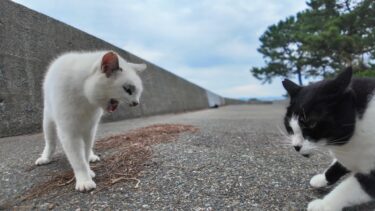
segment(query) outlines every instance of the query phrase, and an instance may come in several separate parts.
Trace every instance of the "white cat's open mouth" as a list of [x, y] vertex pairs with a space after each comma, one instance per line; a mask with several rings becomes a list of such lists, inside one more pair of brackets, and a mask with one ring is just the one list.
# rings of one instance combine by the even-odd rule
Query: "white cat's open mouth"
[[107, 110], [110, 114], [111, 113], [114, 112], [117, 108], [119, 104], [119, 103], [120, 102], [115, 99], [111, 99], [108, 101]]

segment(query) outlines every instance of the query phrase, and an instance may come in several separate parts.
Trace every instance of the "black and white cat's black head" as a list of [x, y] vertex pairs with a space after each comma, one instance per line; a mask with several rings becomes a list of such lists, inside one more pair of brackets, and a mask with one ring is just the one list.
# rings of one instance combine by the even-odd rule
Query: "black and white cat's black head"
[[[289, 134], [293, 146], [299, 153], [307, 157], [318, 147], [332, 145], [336, 146], [345, 144], [349, 141], [353, 134], [355, 129], [357, 119], [361, 117], [368, 102], [370, 89], [365, 85], [369, 82], [365, 80], [356, 81], [352, 80], [352, 70], [350, 66], [333, 80], [326, 80], [314, 83], [304, 87], [299, 86], [291, 81], [287, 79], [282, 82], [290, 97], [290, 105], [288, 106], [284, 121], [285, 126]], [[365, 86], [363, 92], [358, 92], [354, 89], [361, 89], [361, 86]], [[353, 88], [354, 81], [356, 84]]]

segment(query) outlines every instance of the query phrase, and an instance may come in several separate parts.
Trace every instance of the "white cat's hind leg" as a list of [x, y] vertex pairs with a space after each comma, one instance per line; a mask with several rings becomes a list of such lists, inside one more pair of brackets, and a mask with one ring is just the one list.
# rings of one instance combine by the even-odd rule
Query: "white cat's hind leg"
[[97, 127], [99, 123], [102, 112], [95, 113], [96, 117], [91, 124], [91, 128], [88, 129], [84, 135], [84, 140], [86, 145], [85, 150], [86, 155], [88, 162], [96, 162], [100, 161], [100, 157], [94, 153], [93, 149], [95, 142], [95, 137], [97, 129]]
[[89, 173], [91, 177], [91, 178], [95, 178], [96, 175], [94, 171], [90, 169], [89, 168]]
[[[84, 149], [85, 153], [85, 157], [88, 163], [92, 162], [96, 162], [100, 161], [100, 157], [94, 154], [93, 150], [93, 146], [95, 141], [95, 136], [99, 119], [100, 116], [99, 115], [95, 122], [94, 120], [92, 123], [91, 128], [88, 129], [84, 135], [84, 143], [85, 147]], [[89, 172], [91, 177], [93, 178], [96, 176], [94, 171], [89, 167]]]
[[52, 156], [54, 152], [56, 147], [57, 137], [56, 126], [52, 119], [51, 119], [46, 112], [44, 112], [43, 125], [43, 129], [45, 142], [45, 146], [41, 156], [36, 160], [35, 164], [38, 165], [42, 165], [47, 164], [51, 162], [51, 156]]
[[96, 162], [100, 161], [100, 157], [98, 155], [94, 154], [93, 150], [91, 148], [89, 158], [89, 162]]

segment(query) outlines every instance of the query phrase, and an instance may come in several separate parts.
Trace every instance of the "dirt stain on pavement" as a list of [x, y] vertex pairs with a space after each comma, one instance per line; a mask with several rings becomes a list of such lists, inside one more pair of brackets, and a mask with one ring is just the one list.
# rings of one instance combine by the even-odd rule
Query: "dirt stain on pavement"
[[[102, 154], [101, 161], [90, 165], [96, 174], [94, 180], [97, 184], [97, 189], [91, 192], [94, 193], [108, 188], [117, 183], [124, 182], [134, 182], [134, 188], [138, 188], [141, 181], [136, 177], [145, 167], [146, 162], [151, 158], [152, 152], [151, 145], [176, 141], [180, 133], [194, 133], [199, 129], [191, 125], [173, 124], [156, 124], [150, 126], [134, 130], [127, 133], [108, 137], [97, 141], [95, 147], [97, 153]], [[72, 170], [70, 170], [59, 173], [46, 182], [34, 185], [31, 189], [27, 190], [24, 194], [5, 206], [9, 208], [20, 202], [30, 200], [48, 194], [52, 194], [59, 196], [67, 192], [74, 191], [74, 175]]]

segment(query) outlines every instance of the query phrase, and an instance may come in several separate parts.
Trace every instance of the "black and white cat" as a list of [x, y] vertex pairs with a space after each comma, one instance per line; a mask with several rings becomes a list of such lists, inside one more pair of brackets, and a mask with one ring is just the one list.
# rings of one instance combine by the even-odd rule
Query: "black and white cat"
[[334, 162], [321, 174], [314, 176], [310, 182], [311, 186], [318, 188], [333, 184], [346, 174], [349, 176], [338, 185], [338, 186], [322, 199], [314, 200], [308, 204], [308, 211], [330, 211], [341, 210], [345, 207], [356, 205], [371, 201], [375, 196], [375, 100], [374, 96], [375, 86], [375, 79], [361, 78], [352, 78], [352, 69], [348, 68], [335, 79], [322, 81], [303, 87], [298, 85], [287, 79], [282, 82], [290, 97], [290, 104], [287, 110], [284, 122], [294, 148], [301, 154], [307, 157], [316, 149], [327, 149], [334, 158]]
[[111, 112], [116, 110], [120, 102], [125, 102], [132, 106], [136, 106], [139, 102], [143, 89], [142, 82], [137, 73], [146, 69], [146, 64], [135, 64], [127, 62], [116, 53], [111, 51], [95, 51], [93, 52], [71, 52], [61, 55], [51, 63], [46, 74], [43, 86], [44, 100], [43, 125], [43, 130], [45, 138], [45, 147], [42, 154], [36, 161], [36, 165], [42, 165], [47, 164], [51, 161], [51, 157], [56, 147], [57, 138], [61, 143], [64, 151], [73, 169], [76, 181], [76, 190], [82, 191], [94, 189], [96, 185], [92, 178], [96, 175], [90, 168], [89, 162], [94, 162], [99, 160], [98, 156], [94, 154], [93, 150], [94, 140], [99, 121], [104, 111]]

